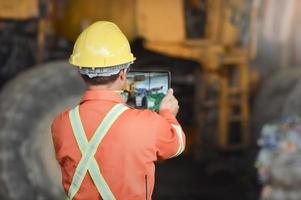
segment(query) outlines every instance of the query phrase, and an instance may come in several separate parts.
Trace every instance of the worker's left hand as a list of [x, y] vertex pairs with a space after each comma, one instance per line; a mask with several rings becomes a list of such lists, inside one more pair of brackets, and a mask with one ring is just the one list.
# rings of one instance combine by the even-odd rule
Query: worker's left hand
[[162, 99], [159, 110], [161, 111], [162, 110], [167, 109], [171, 111], [174, 115], [175, 116], [177, 115], [179, 108], [178, 100], [176, 98], [173, 94], [173, 89], [169, 89], [165, 97]]

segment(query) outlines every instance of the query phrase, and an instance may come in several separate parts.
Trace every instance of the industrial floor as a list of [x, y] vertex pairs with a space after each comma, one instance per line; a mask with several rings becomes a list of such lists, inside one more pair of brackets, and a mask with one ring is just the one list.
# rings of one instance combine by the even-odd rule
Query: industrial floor
[[196, 161], [189, 156], [185, 156], [158, 163], [156, 167], [156, 182], [153, 197], [154, 200], [234, 200], [258, 200], [258, 195], [260, 188], [257, 182], [256, 176], [256, 172], [252, 165], [253, 161], [248, 157], [243, 154], [232, 154], [230, 155], [222, 155], [218, 159], [205, 162]]

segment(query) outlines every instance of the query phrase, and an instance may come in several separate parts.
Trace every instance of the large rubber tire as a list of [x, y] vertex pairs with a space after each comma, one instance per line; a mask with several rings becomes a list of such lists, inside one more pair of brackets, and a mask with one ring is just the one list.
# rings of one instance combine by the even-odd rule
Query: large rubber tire
[[294, 87], [292, 91], [289, 95], [286, 100], [286, 102], [283, 109], [283, 115], [286, 116], [293, 116], [293, 115], [297, 116], [301, 116], [301, 100], [300, 102], [301, 96], [301, 81], [299, 81], [297, 85]]
[[64, 61], [57, 61], [37, 66], [21, 74], [7, 84], [1, 92], [0, 97], [0, 167], [0, 200], [51, 200], [62, 199], [64, 198], [61, 182], [60, 171], [56, 161], [51, 138], [50, 129], [51, 123], [54, 117], [61, 111], [78, 103], [81, 95], [84, 89], [84, 84], [78, 76], [77, 71]]
[[[253, 123], [252, 123], [254, 130], [257, 133], [254, 135], [258, 136], [260, 130], [263, 125], [264, 124], [280, 118], [298, 114], [301, 109], [300, 101], [298, 97], [301, 97], [301, 83], [300, 79], [301, 75], [301, 68], [293, 68], [283, 71], [281, 71], [273, 75], [263, 83], [263, 85], [257, 97], [256, 97], [254, 106], [252, 114]], [[299, 105], [298, 110], [295, 105]]]

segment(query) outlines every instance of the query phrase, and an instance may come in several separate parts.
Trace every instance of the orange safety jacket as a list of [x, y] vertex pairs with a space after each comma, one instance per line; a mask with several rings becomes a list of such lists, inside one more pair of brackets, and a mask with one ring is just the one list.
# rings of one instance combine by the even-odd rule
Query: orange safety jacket
[[[114, 122], [100, 143], [94, 156], [100, 172], [104, 179], [109, 189], [117, 200], [132, 200], [151, 199], [154, 186], [155, 161], [159, 159], [167, 159], [178, 155], [183, 152], [185, 145], [185, 135], [173, 114], [168, 110], [163, 110], [158, 114], [148, 110], [126, 109]], [[61, 167], [63, 187], [67, 195], [78, 165], [83, 156], [74, 134], [70, 120], [69, 111], [65, 111], [57, 116], [52, 125], [52, 136], [57, 159]], [[117, 92], [102, 90], [87, 90], [83, 97], [79, 107], [79, 115], [86, 137], [89, 142], [109, 111], [118, 104], [125, 104]], [[101, 197], [100, 193], [93, 181], [90, 170], [85, 175], [83, 180], [78, 190], [72, 199], [77, 200], [97, 200], [106, 199]]]

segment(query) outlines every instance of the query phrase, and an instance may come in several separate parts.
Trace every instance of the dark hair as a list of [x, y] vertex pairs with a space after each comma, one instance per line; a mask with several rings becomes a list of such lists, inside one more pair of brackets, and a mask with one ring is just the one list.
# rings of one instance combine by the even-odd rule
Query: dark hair
[[90, 85], [103, 85], [111, 83], [117, 80], [119, 76], [119, 73], [114, 75], [108, 76], [101, 76], [99, 77], [89, 78], [89, 76], [81, 74], [81, 76], [86, 83]]

